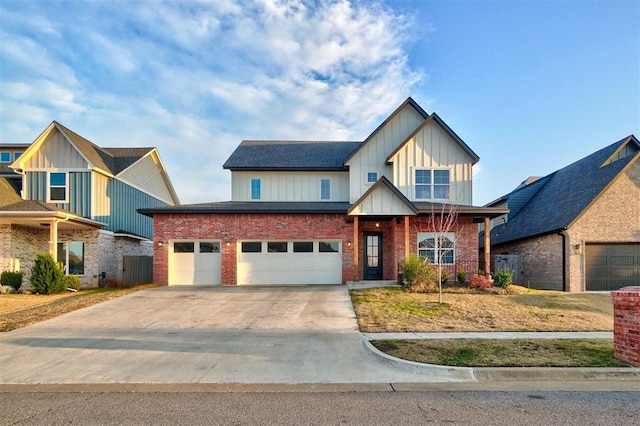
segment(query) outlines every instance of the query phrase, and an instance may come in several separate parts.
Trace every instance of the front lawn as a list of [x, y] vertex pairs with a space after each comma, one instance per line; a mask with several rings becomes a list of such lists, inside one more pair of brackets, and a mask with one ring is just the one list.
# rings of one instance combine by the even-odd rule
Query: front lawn
[[501, 295], [463, 289], [452, 289], [444, 293], [444, 305], [438, 305], [438, 294], [428, 294], [406, 293], [399, 287], [359, 289], [350, 292], [361, 332], [445, 332], [528, 331], [613, 331], [613, 310], [610, 294], [594, 293], [569, 293], [546, 291], [529, 291], [522, 294], [511, 294]]

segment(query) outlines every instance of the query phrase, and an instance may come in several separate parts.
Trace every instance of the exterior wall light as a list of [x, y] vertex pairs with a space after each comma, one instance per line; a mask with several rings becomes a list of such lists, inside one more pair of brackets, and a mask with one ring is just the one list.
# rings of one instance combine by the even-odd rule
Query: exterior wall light
[[164, 245], [163, 241], [159, 241], [158, 243], [158, 247], [163, 247]]

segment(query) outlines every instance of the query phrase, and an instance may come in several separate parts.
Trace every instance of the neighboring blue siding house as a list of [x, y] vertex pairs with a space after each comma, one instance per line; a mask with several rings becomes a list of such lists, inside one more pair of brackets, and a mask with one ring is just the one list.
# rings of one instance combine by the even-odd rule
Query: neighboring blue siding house
[[63, 264], [68, 274], [78, 274], [85, 285], [96, 285], [100, 274], [104, 271], [108, 278], [118, 282], [122, 275], [122, 255], [152, 255], [153, 228], [152, 219], [138, 213], [136, 209], [179, 205], [179, 201], [156, 148], [102, 148], [54, 121], [34, 141], [9, 167], [22, 177], [21, 201], [0, 207], [0, 270], [20, 270], [28, 274], [35, 255], [42, 252], [49, 252]]

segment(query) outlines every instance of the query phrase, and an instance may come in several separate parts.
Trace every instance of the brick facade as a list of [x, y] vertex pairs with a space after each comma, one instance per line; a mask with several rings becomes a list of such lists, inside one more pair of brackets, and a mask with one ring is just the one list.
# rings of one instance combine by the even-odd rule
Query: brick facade
[[[636, 161], [605, 190], [564, 233], [566, 239], [564, 247], [565, 267], [563, 272], [563, 237], [561, 234], [551, 234], [510, 243], [492, 246], [492, 254], [517, 254], [522, 256], [524, 272], [522, 285], [529, 285], [533, 288], [577, 292], [586, 290], [585, 267], [585, 245], [589, 243], [613, 243], [640, 242], [640, 216], [638, 216], [638, 200], [640, 200], [640, 161]], [[563, 273], [566, 277], [566, 289], [563, 285]]]
[[614, 354], [616, 358], [630, 363], [636, 367], [640, 367], [640, 287], [625, 287], [617, 291], [611, 292], [612, 301], [614, 308]]
[[[168, 267], [170, 244], [171, 240], [199, 240], [206, 239], [221, 241], [222, 285], [237, 285], [237, 242], [245, 240], [342, 240], [342, 283], [362, 276], [364, 242], [364, 234], [370, 232], [382, 232], [383, 260], [383, 280], [397, 280], [398, 263], [404, 259], [404, 217], [392, 217], [373, 221], [361, 217], [358, 224], [359, 270], [354, 270], [353, 222], [346, 219], [345, 215], [337, 214], [155, 214], [154, 219], [154, 283], [168, 285]], [[469, 218], [460, 218], [458, 226], [451, 231], [457, 231], [456, 244], [457, 259], [477, 259], [477, 249], [478, 243], [477, 226]], [[410, 219], [410, 251], [417, 252], [417, 232], [429, 232], [425, 217], [412, 217]]]

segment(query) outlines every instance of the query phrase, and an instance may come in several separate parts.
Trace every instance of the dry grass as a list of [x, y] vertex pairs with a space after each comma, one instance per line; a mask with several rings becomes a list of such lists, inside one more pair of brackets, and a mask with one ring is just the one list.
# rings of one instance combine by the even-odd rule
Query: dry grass
[[568, 293], [545, 291], [532, 291], [521, 294], [490, 294], [458, 289], [444, 294], [444, 305], [437, 305], [437, 294], [423, 294], [407, 293], [398, 288], [352, 289], [351, 295], [361, 332], [431, 332], [516, 331], [613, 331], [613, 308], [609, 294], [597, 293]]
[[140, 290], [155, 287], [157, 285], [149, 284], [130, 288], [98, 288], [83, 290], [77, 293], [66, 293], [51, 295], [38, 295], [8, 294], [0, 295], [0, 333], [20, 328], [56, 317], [60, 315], [90, 306]]
[[417, 362], [442, 365], [469, 367], [628, 367], [629, 365], [614, 358], [612, 340], [596, 339], [510, 339], [506, 340], [486, 339], [438, 339], [436, 340], [385, 340], [371, 342], [380, 350], [395, 357]]

